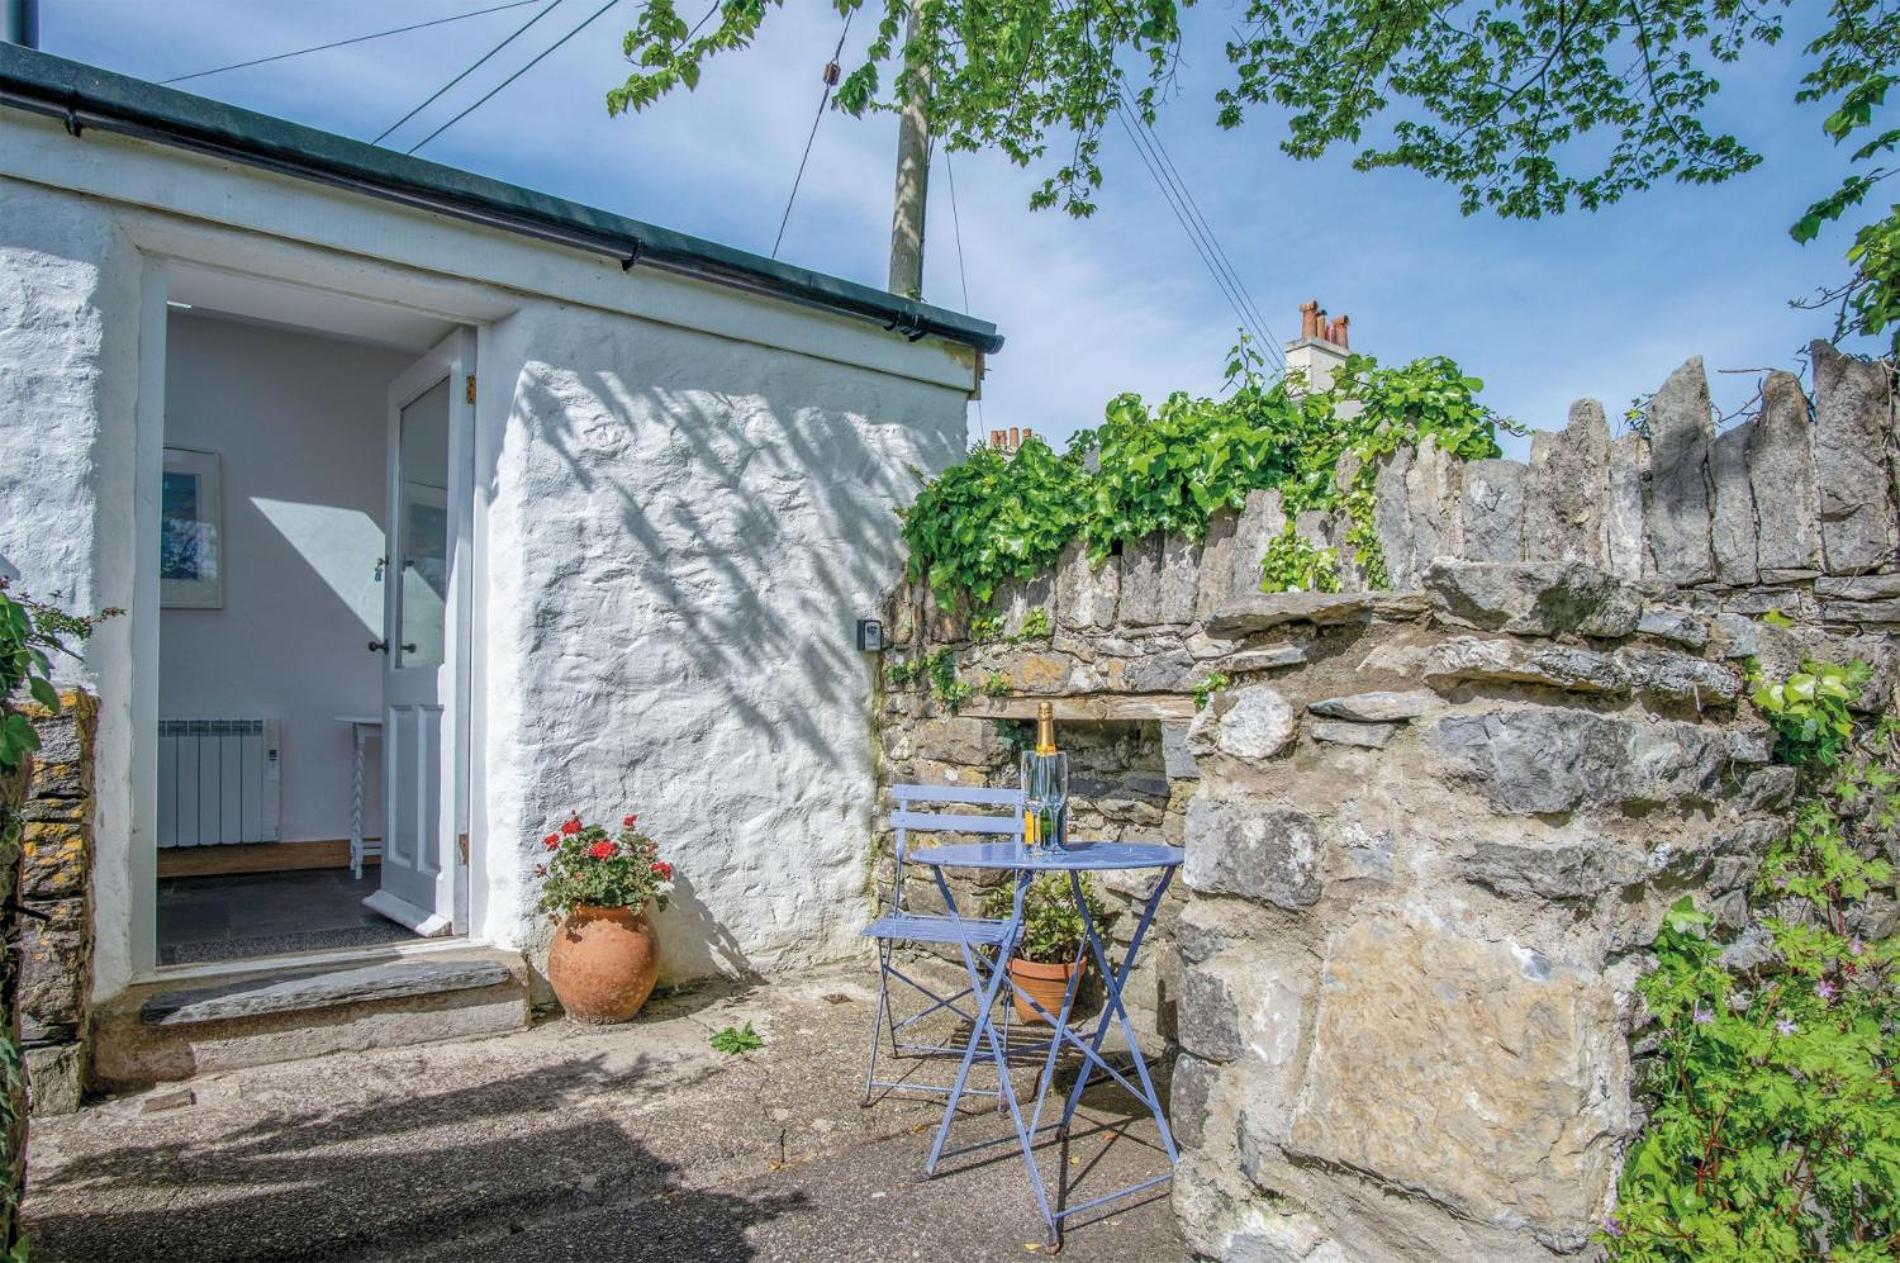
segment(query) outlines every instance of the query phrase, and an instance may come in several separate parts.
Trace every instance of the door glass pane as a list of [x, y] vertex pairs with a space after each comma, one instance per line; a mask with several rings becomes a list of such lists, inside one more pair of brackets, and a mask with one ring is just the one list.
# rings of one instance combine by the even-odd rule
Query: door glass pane
[[449, 381], [445, 379], [401, 409], [398, 460], [398, 505], [400, 518], [395, 531], [401, 554], [395, 573], [398, 585], [396, 605], [398, 624], [390, 647], [397, 667], [423, 667], [442, 663], [450, 542], [446, 484], [450, 406]]

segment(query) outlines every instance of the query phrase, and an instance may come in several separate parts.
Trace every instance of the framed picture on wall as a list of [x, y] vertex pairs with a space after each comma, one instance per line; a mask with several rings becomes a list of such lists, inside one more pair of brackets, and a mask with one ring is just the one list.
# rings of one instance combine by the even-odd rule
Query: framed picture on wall
[[168, 608], [216, 609], [222, 607], [222, 545], [220, 467], [218, 453], [167, 447], [164, 452], [161, 498], [160, 562], [161, 606]]

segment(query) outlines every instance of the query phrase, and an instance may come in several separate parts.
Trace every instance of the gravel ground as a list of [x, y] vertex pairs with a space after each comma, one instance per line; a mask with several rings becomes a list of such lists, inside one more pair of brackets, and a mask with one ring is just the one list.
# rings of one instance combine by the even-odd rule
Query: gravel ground
[[[1014, 1140], [945, 1163], [933, 1180], [918, 1179], [941, 1105], [892, 1095], [863, 1110], [858, 1103], [872, 996], [859, 969], [746, 988], [687, 992], [656, 1000], [635, 1024], [596, 1030], [556, 1021], [505, 1037], [334, 1056], [214, 1075], [33, 1123], [26, 1213], [36, 1263], [64, 1260], [671, 1260], [990, 1260], [1047, 1254]], [[1094, 1088], [1066, 1151], [1052, 1137], [1037, 1150], [1047, 1181], [1066, 1180], [1069, 1205], [1163, 1170], [1155, 1127], [1117, 1090]], [[1079, 1218], [1061, 1251], [1064, 1259], [1142, 1261], [1184, 1259], [1163, 1186]], [[1007, 1119], [979, 1101], [957, 1123], [954, 1145], [1011, 1137]], [[749, 1019], [767, 1045], [743, 1057], [712, 1052], [710, 1033]], [[919, 1077], [947, 1082], [946, 1066], [923, 1064]]]

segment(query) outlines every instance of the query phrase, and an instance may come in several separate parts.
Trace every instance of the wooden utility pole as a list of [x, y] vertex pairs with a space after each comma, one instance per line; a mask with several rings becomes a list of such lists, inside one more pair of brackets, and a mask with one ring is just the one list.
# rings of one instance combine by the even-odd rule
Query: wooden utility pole
[[[893, 294], [915, 298], [921, 297], [922, 272], [930, 142], [927, 106], [930, 85], [927, 66], [917, 72], [900, 117], [888, 288]], [[911, 0], [907, 28], [906, 45], [916, 42], [921, 24], [921, 0]]]
[[0, 0], [0, 43], [15, 43], [31, 48], [37, 48], [39, 44], [38, 0]]

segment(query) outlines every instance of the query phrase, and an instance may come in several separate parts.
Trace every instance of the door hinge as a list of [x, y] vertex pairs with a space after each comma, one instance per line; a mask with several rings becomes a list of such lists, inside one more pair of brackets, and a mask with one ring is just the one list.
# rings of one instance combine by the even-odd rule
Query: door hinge
[[476, 377], [471, 374], [465, 378], [465, 394], [466, 402], [471, 405], [476, 403], [477, 394]]

